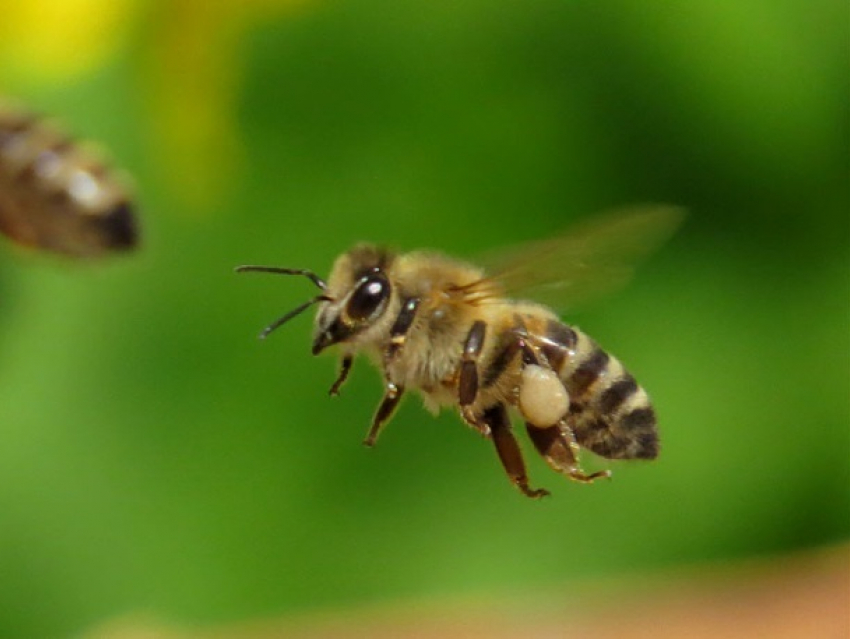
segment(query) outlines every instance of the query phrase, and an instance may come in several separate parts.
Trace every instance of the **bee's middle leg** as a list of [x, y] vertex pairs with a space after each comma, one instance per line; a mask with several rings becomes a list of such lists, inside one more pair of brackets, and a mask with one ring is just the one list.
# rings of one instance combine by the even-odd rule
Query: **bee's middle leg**
[[385, 394], [373, 418], [372, 424], [363, 443], [369, 447], [373, 447], [383, 427], [393, 414], [404, 393], [404, 387], [393, 384], [388, 382], [386, 385]]
[[539, 498], [550, 494], [546, 489], [533, 489], [529, 486], [525, 463], [519, 446], [511, 431], [511, 427], [507, 411], [504, 405], [499, 404], [485, 411], [481, 419], [489, 428], [499, 458], [510, 480], [527, 496], [533, 498]]
[[471, 426], [485, 436], [489, 436], [490, 428], [480, 416], [476, 415], [472, 408], [478, 395], [479, 384], [478, 361], [483, 345], [486, 333], [486, 325], [484, 321], [479, 320], [474, 322], [467, 335], [464, 345], [463, 354], [458, 377], [458, 401], [463, 419]]

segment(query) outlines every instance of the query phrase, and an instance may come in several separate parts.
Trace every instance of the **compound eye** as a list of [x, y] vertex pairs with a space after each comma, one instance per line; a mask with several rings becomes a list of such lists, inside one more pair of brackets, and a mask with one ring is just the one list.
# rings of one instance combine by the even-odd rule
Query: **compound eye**
[[346, 313], [351, 320], [357, 322], [366, 320], [374, 316], [388, 298], [390, 289], [389, 284], [384, 275], [369, 275], [360, 283], [352, 295], [346, 307]]

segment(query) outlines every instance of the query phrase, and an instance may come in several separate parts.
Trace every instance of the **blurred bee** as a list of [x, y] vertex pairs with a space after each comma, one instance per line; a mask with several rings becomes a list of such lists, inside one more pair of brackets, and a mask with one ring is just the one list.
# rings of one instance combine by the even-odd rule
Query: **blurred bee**
[[47, 122], [0, 100], [0, 231], [18, 244], [74, 257], [92, 257], [111, 252], [132, 249], [137, 243], [137, 231], [133, 208], [126, 190], [116, 175], [89, 150], [74, 142], [65, 134]]
[[539, 498], [549, 491], [530, 487], [523, 456], [512, 432], [507, 409], [515, 407], [524, 420], [531, 443], [552, 469], [582, 483], [611, 475], [609, 470], [586, 473], [578, 463], [579, 446], [609, 459], [654, 459], [659, 451], [656, 416], [646, 392], [616, 358], [608, 354], [581, 330], [564, 324], [551, 308], [539, 302], [520, 301], [515, 298], [578, 303], [622, 283], [631, 273], [631, 265], [669, 236], [682, 219], [682, 211], [672, 207], [648, 207], [602, 218], [555, 239], [528, 244], [498, 257], [492, 271], [430, 251], [399, 254], [368, 244], [356, 246], [336, 259], [327, 283], [309, 270], [259, 266], [238, 266], [237, 271], [255, 271], [307, 276], [322, 293], [276, 320], [261, 333], [262, 338], [315, 303], [319, 304], [312, 344], [313, 355], [338, 344], [342, 352], [340, 372], [329, 393], [335, 396], [348, 376], [356, 352], [365, 351], [384, 375], [384, 394], [364, 443], [371, 447], [407, 389], [419, 391], [432, 412], [443, 406], [456, 406], [463, 420], [492, 442], [509, 479], [528, 497]]

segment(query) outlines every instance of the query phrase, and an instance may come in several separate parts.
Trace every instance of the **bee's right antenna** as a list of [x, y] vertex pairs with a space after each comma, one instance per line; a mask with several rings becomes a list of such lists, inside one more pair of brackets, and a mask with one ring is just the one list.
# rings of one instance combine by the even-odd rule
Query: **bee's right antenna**
[[243, 265], [235, 268], [235, 272], [263, 272], [288, 275], [301, 275], [306, 277], [312, 281], [315, 285], [323, 291], [327, 291], [327, 286], [325, 282], [313, 272], [307, 269], [294, 269], [278, 267], [250, 265]]

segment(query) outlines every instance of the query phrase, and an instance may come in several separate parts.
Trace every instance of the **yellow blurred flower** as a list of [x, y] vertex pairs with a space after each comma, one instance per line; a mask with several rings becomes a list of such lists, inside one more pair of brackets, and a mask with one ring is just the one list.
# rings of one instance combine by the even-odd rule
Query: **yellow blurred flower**
[[203, 206], [215, 201], [240, 161], [241, 147], [235, 127], [235, 113], [243, 65], [239, 46], [253, 27], [261, 22], [275, 19], [292, 9], [304, 5], [308, 0], [162, 0], [154, 3], [137, 0], [6, 0], [0, 27], [0, 78], [6, 78], [10, 84], [36, 86], [72, 82], [112, 60], [135, 37], [143, 38], [137, 50], [141, 51], [151, 127], [150, 151], [156, 154], [165, 180], [192, 205]]
[[154, 22], [160, 26], [155, 35], [148, 66], [153, 89], [150, 93], [155, 139], [171, 149], [164, 177], [173, 180], [190, 203], [197, 205], [209, 204], [218, 196], [225, 181], [241, 164], [241, 145], [235, 126], [235, 116], [243, 67], [241, 48], [243, 40], [253, 27], [265, 20], [275, 19], [282, 13], [304, 4], [303, 0], [261, 0], [235, 1], [176, 0], [162, 4]]
[[138, 0], [5, 0], [0, 24], [0, 71], [15, 82], [37, 84], [64, 81], [103, 65], [127, 39], [128, 34], [137, 19], [139, 5]]

